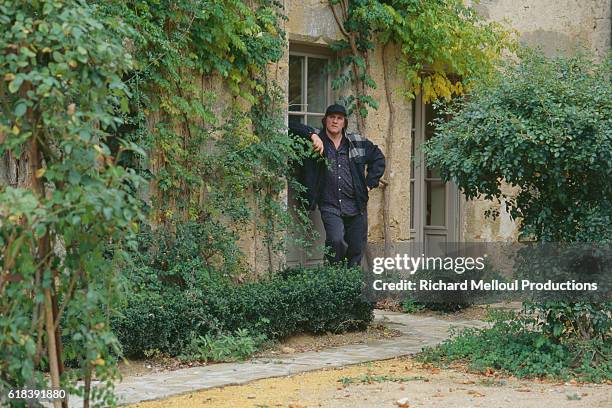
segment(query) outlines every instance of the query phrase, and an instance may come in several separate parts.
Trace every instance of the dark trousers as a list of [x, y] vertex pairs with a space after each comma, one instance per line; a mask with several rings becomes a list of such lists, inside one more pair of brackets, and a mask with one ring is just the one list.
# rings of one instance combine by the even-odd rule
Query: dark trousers
[[327, 249], [326, 259], [331, 263], [339, 263], [346, 261], [349, 266], [360, 266], [367, 239], [367, 212], [353, 216], [341, 216], [322, 210], [321, 215], [326, 234], [325, 244]]

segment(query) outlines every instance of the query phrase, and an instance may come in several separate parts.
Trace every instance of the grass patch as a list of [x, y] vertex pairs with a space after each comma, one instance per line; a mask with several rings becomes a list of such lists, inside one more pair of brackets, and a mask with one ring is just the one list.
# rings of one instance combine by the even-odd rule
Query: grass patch
[[425, 349], [416, 356], [417, 360], [443, 367], [453, 363], [465, 363], [471, 371], [485, 373], [492, 369], [521, 378], [542, 378], [583, 381], [588, 382], [602, 382], [612, 380], [612, 365], [611, 360], [612, 346], [609, 335], [602, 338], [578, 341], [560, 341], [542, 332], [537, 320], [529, 315], [509, 312], [492, 316], [492, 326], [488, 328], [468, 328], [452, 333], [450, 338], [437, 346]]

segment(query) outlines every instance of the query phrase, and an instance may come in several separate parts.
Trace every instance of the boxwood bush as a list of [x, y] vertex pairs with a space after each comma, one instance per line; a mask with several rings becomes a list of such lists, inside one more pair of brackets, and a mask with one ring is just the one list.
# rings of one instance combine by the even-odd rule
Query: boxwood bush
[[269, 339], [277, 339], [296, 333], [305, 332], [314, 333], [342, 331], [365, 328], [373, 317], [373, 305], [362, 298], [362, 272], [357, 269], [349, 269], [338, 266], [322, 266], [308, 269], [296, 268], [281, 272], [266, 280], [253, 283], [235, 284], [207, 272], [197, 260], [177, 267], [181, 275], [187, 273], [194, 277], [190, 285], [177, 285], [171, 271], [159, 274], [147, 267], [134, 271], [130, 284], [130, 290], [119, 314], [112, 319], [112, 327], [123, 347], [124, 355], [132, 357], [141, 357], [146, 350], [155, 350], [172, 355], [179, 355], [189, 344], [193, 338], [209, 334], [230, 333], [245, 329], [256, 335], [264, 335]]

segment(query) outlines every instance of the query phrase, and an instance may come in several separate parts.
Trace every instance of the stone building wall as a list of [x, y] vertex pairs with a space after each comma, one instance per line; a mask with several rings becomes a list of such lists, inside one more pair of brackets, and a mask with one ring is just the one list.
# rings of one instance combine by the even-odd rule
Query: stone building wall
[[609, 51], [611, 43], [610, 18], [612, 4], [611, 0], [482, 0], [480, 4], [474, 5], [477, 11], [486, 18], [497, 21], [507, 20], [520, 34], [520, 42], [525, 45], [533, 47], [540, 47], [549, 56], [554, 55], [560, 52], [566, 54], [581, 45], [601, 55]]
[[[530, 46], [540, 46], [547, 55], [572, 52], [579, 44], [602, 56], [610, 50], [610, 12], [612, 0], [483, 0], [478, 4], [473, 4], [477, 11], [488, 19], [506, 23], [517, 31], [522, 44]], [[410, 136], [412, 116], [412, 104], [396, 92], [402, 85], [393, 62], [397, 55], [394, 50], [386, 50], [391, 72], [391, 84], [386, 84], [393, 93], [396, 115], [393, 125], [394, 134], [393, 147], [390, 152], [385, 141], [389, 123], [389, 109], [386, 99], [380, 46], [370, 58], [371, 75], [379, 86], [371, 94], [380, 104], [379, 109], [371, 113], [367, 119], [366, 136], [379, 145], [391, 162], [391, 167], [385, 176], [391, 190], [391, 228], [393, 241], [405, 241], [410, 239], [410, 193], [409, 188], [410, 166]], [[315, 47], [326, 47], [342, 37], [326, 0], [285, 0], [286, 11], [289, 18], [287, 24], [288, 38], [291, 44], [308, 44]], [[499, 206], [499, 204], [484, 200], [465, 201], [461, 202], [459, 218], [460, 239], [467, 241], [505, 241], [517, 239], [517, 226], [502, 209], [500, 217], [495, 220], [486, 219], [484, 215], [486, 210]], [[372, 191], [368, 209], [369, 215], [369, 242], [380, 242], [383, 237], [382, 202], [382, 189]], [[282, 65], [281, 83], [288, 89], [288, 67], [285, 59]], [[506, 191], [512, 192], [511, 187], [505, 186]]]

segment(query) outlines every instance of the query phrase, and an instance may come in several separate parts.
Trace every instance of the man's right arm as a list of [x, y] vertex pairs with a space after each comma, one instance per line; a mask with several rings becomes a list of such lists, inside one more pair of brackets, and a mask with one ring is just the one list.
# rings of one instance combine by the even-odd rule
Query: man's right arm
[[317, 129], [301, 123], [289, 123], [289, 128], [290, 132], [301, 138], [311, 141], [313, 146], [313, 150], [318, 153], [322, 155], [323, 153], [323, 143], [321, 139], [318, 135]]

